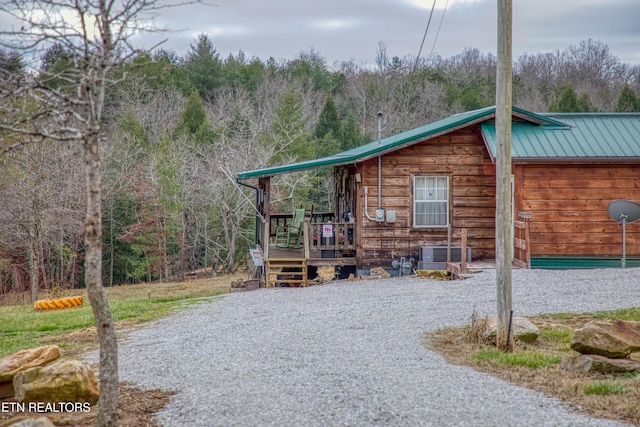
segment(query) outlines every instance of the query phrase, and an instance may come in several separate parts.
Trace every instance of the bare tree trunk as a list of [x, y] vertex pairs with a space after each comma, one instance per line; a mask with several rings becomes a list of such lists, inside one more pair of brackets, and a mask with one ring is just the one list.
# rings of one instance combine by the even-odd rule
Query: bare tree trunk
[[60, 232], [59, 257], [59, 273], [58, 278], [59, 284], [65, 283], [64, 282], [65, 273], [64, 258], [64, 241], [63, 237], [62, 232]]
[[160, 259], [159, 274], [159, 280], [166, 283], [169, 282], [169, 262], [167, 242], [166, 222], [164, 209], [163, 208], [160, 214], [159, 214], [157, 223], [158, 231], [158, 255]]
[[109, 286], [113, 286], [114, 270], [114, 258], [115, 254], [114, 243], [114, 234], [113, 227], [114, 229], [113, 207], [110, 211], [110, 237], [109, 235], [110, 243], [110, 254], [109, 277]]
[[235, 258], [236, 245], [237, 241], [238, 225], [234, 222], [232, 217], [231, 221], [230, 236], [229, 242], [228, 240], [227, 245], [227, 250], [228, 250], [226, 262], [227, 266], [227, 271], [229, 274], [233, 273], [234, 262]]
[[206, 239], [208, 237], [207, 228], [207, 222], [205, 218], [204, 225], [204, 240], [203, 238], [204, 246], [204, 261], [202, 265], [206, 267], [206, 266], [210, 265], [208, 264], [209, 254], [209, 245]]
[[40, 277], [39, 272], [40, 262], [39, 258], [38, 229], [37, 225], [33, 225], [33, 232], [29, 234], [31, 234], [31, 241], [29, 247], [29, 266], [31, 282], [31, 301], [32, 305], [38, 298], [39, 284], [39, 279]]
[[[111, 287], [113, 286], [114, 268], [114, 241], [115, 237], [113, 227], [114, 229], [114, 207], [112, 203], [108, 207], [109, 235], [109, 259], [108, 274], [108, 278], [105, 278], [107, 282], [107, 286]], [[104, 212], [103, 210], [103, 215], [107, 215]]]
[[76, 266], [76, 259], [77, 258], [73, 257], [70, 264], [70, 289], [75, 289], [76, 281], [75, 282]]
[[114, 325], [111, 315], [102, 281], [102, 223], [101, 200], [100, 156], [99, 147], [99, 124], [96, 130], [88, 134], [84, 142], [85, 172], [87, 191], [87, 208], [84, 231], [86, 248], [85, 273], [87, 290], [95, 318], [100, 347], [100, 392], [98, 413], [95, 424], [100, 427], [117, 426], [118, 418], [118, 348]]
[[187, 239], [188, 217], [186, 211], [183, 211], [181, 216], [182, 218], [182, 230], [181, 234], [180, 255], [180, 273], [179, 271], [180, 280], [183, 281], [185, 280], [185, 272], [187, 263], [186, 260], [187, 254], [186, 256], [187, 250]]
[[[0, 127], [17, 133], [70, 142], [81, 141], [83, 145], [87, 203], [84, 227], [85, 253], [85, 280], [95, 319], [100, 346], [100, 394], [96, 425], [100, 427], [118, 426], [118, 394], [117, 343], [114, 326], [102, 281], [102, 237], [100, 155], [105, 89], [120, 82], [119, 77], [111, 78], [109, 72], [128, 63], [140, 52], [130, 44], [134, 34], [157, 31], [156, 27], [143, 25], [143, 16], [149, 12], [191, 2], [172, 2], [165, 4], [156, 0], [130, 0], [126, 1], [98, 0], [1, 0], [0, 13], [3, 19], [8, 16], [22, 23], [22, 31], [0, 28], [3, 46], [12, 46], [23, 51], [31, 51], [35, 48], [48, 48], [52, 42], [58, 42], [67, 49], [74, 62], [74, 67], [65, 67], [54, 76], [50, 73], [42, 74], [43, 79], [21, 79], [18, 86], [9, 85], [9, 94], [17, 99], [23, 99], [27, 93], [27, 105], [40, 104], [37, 111], [15, 121], [10, 113], [8, 125], [0, 121]], [[0, 118], [4, 119], [8, 104], [12, 111], [14, 104], [0, 102]], [[66, 82], [62, 87], [50, 87], [53, 78]], [[34, 269], [38, 268], [38, 260], [34, 260]]]
[[[213, 251], [212, 270], [212, 277], [216, 277], [217, 275], [218, 266], [220, 258], [220, 250], [221, 252], [220, 246], [216, 244], [214, 247]], [[223, 229], [221, 228], [218, 233], [215, 240], [216, 243], [220, 241], [222, 237], [223, 233]]]
[[41, 272], [42, 283], [46, 285], [48, 282], [47, 276], [48, 278], [45, 262], [43, 238], [42, 237], [43, 232], [39, 232], [37, 242], [37, 250], [39, 263], [39, 267]]
[[12, 286], [11, 291], [14, 292], [19, 292], [20, 286], [20, 276], [19, 272], [18, 267], [15, 263], [12, 269]]
[[229, 247], [231, 240], [229, 224], [231, 222], [230, 213], [226, 209], [221, 212], [223, 216], [221, 223], [221, 235], [223, 236], [225, 244], [225, 248], [227, 252], [225, 259], [222, 266], [223, 272], [232, 273], [231, 269], [229, 265], [229, 253], [233, 249]]
[[164, 277], [163, 282], [168, 283], [170, 280], [170, 266], [168, 252], [167, 238], [167, 234], [163, 228], [162, 241], [162, 255], [163, 259], [162, 263], [164, 270]]

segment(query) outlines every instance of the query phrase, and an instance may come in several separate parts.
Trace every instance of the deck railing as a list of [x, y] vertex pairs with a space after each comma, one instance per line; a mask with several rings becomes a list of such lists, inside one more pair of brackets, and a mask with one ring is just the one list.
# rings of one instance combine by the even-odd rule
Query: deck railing
[[[276, 233], [276, 229], [279, 227], [286, 227], [292, 219], [293, 215], [292, 213], [271, 213], [270, 216], [270, 237], [275, 237]], [[333, 220], [334, 216], [333, 212], [318, 212], [312, 214], [310, 219], [312, 223], [324, 222], [329, 222]]]
[[[323, 212], [314, 214], [305, 218], [304, 241], [304, 257], [307, 259], [332, 258], [344, 258], [355, 257], [355, 223], [349, 222], [333, 222], [334, 214]], [[287, 213], [278, 213], [270, 215], [270, 239], [273, 244], [275, 236], [275, 231], [277, 227], [285, 227], [291, 220], [293, 214]]]
[[519, 220], [514, 221], [514, 263], [520, 267], [525, 268], [531, 268], [530, 232], [530, 222], [531, 214], [528, 212], [518, 212], [519, 216]]
[[355, 223], [345, 222], [328, 222], [324, 223], [308, 223], [309, 231], [307, 236], [308, 240], [309, 254], [309, 258], [332, 258], [355, 257]]

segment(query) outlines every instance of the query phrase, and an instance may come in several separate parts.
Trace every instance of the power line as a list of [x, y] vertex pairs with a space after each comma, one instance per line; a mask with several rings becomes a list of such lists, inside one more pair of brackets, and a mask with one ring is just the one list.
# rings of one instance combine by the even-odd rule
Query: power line
[[430, 53], [429, 56], [430, 57], [432, 56], [435, 48], [442, 25], [447, 9], [449, 1], [450, 0], [447, 0], [443, 12], [439, 25], [434, 42]]
[[434, 0], [429, 17], [422, 41], [417, 55], [416, 60], [414, 67], [414, 71], [417, 68], [419, 60], [427, 35], [430, 25], [431, 20], [435, 9], [436, 1], [438, 0]]

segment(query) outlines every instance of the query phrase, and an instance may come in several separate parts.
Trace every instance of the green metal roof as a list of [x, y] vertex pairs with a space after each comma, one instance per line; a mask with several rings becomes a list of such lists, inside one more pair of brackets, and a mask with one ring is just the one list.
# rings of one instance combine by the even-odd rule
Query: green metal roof
[[[585, 158], [619, 158], [640, 157], [640, 114], [633, 113], [601, 114], [596, 113], [582, 114], [534, 113], [513, 106], [512, 158], [516, 159]], [[458, 114], [382, 139], [331, 156], [302, 162], [242, 172], [236, 176], [240, 179], [256, 178], [325, 167], [352, 164], [412, 145], [428, 138], [432, 138], [475, 123], [480, 123], [487, 145], [493, 158], [496, 150], [495, 135], [495, 106]]]
[[[542, 115], [565, 124], [565, 126], [540, 126], [527, 122], [514, 120], [512, 127], [512, 159], [517, 160], [531, 159], [542, 160], [565, 159], [636, 159], [640, 160], [640, 113], [546, 113]], [[496, 130], [494, 121], [487, 121], [481, 125], [482, 131], [493, 159], [496, 152]]]
[[460, 126], [465, 126], [470, 123], [483, 120], [495, 114], [495, 106], [459, 114], [398, 134], [382, 139], [380, 143], [376, 141], [327, 157], [286, 165], [277, 166], [239, 173], [237, 178], [242, 179], [255, 178], [318, 168], [322, 167], [343, 165], [358, 162], [411, 144], [425, 138], [448, 132]]

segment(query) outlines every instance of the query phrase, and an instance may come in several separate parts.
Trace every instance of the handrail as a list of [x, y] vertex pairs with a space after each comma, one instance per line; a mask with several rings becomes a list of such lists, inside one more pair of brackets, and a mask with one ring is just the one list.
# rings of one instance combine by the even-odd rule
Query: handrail
[[[280, 213], [272, 213], [269, 215], [270, 219], [269, 229], [270, 237], [274, 237], [276, 232], [277, 226], [286, 227], [292, 219], [293, 215], [291, 212], [287, 213], [278, 212]], [[311, 216], [312, 222], [325, 222], [332, 221], [334, 217], [333, 212], [314, 212]]]
[[[343, 251], [347, 250], [352, 251], [355, 247], [355, 223], [349, 222], [331, 222], [324, 224], [314, 223], [310, 224], [310, 231], [308, 241], [311, 252], [323, 250], [338, 250]], [[331, 225], [332, 231], [332, 237], [323, 237], [323, 225]]]
[[[313, 218], [306, 216], [304, 220], [302, 234], [304, 255], [305, 259], [330, 258], [355, 257], [355, 251], [356, 243], [355, 236], [356, 224], [353, 222], [333, 222], [329, 220], [321, 222], [316, 222], [323, 218], [334, 218], [334, 213], [319, 213], [317, 217], [314, 213]], [[292, 213], [277, 213], [270, 215], [270, 233], [271, 237], [275, 237], [275, 231], [278, 226], [285, 226], [291, 221]], [[331, 225], [332, 237], [323, 237], [322, 229], [323, 225]]]
[[310, 219], [305, 217], [304, 221], [303, 230], [304, 255], [305, 259], [309, 259], [310, 257], [309, 236], [310, 227], [309, 229], [310, 222]]
[[527, 212], [518, 212], [519, 220], [514, 221], [514, 262], [519, 265], [525, 268], [531, 268], [530, 228], [530, 223], [531, 213]]

